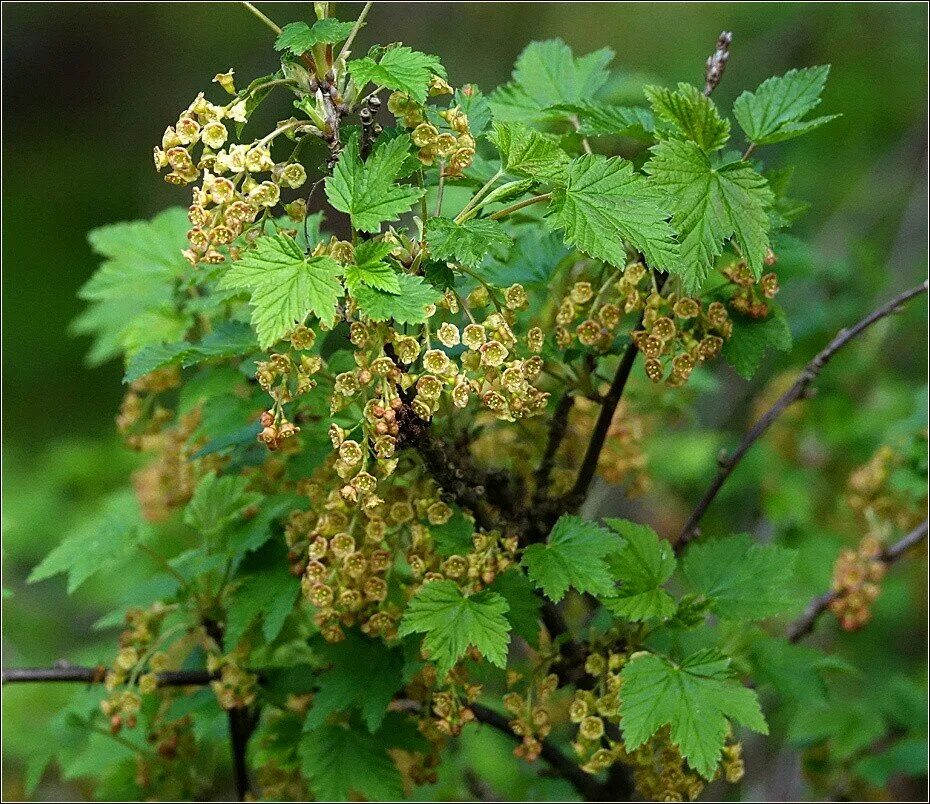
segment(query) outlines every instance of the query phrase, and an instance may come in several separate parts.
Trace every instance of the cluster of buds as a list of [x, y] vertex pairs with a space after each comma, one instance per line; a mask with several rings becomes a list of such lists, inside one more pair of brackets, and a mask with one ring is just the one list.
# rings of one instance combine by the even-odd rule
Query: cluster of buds
[[[414, 678], [408, 688], [411, 698], [423, 702], [422, 715], [419, 724], [419, 729], [429, 741], [439, 746], [443, 745], [448, 738], [458, 736], [465, 725], [475, 720], [475, 716], [470, 706], [478, 697], [481, 692], [481, 686], [469, 680], [465, 668], [460, 665], [452, 669], [444, 680], [440, 680], [434, 664], [426, 664]], [[473, 656], [477, 652], [470, 647], [469, 651]]]
[[163, 720], [158, 721], [156, 727], [151, 729], [147, 736], [148, 742], [153, 745], [159, 757], [166, 760], [173, 760], [179, 756], [189, 757], [196, 753], [196, 743], [193, 733], [193, 718], [189, 713], [181, 717], [167, 721]]
[[[436, 554], [434, 540], [429, 528], [422, 525], [413, 525], [411, 529], [411, 543], [406, 558], [415, 578], [425, 581], [441, 579], [453, 580], [464, 592], [471, 594], [492, 583], [497, 575], [515, 564], [518, 545], [516, 536], [504, 536], [498, 531], [473, 533], [471, 539], [473, 549], [468, 553], [443, 556]], [[427, 510], [427, 518], [432, 525], [443, 524], [435, 518], [436, 510], [441, 507], [448, 510], [451, 516], [451, 510], [444, 502], [440, 501], [431, 505]]]
[[887, 565], [883, 558], [882, 542], [873, 536], [865, 536], [856, 550], [845, 550], [841, 552], [834, 566], [830, 610], [838, 619], [844, 630], [853, 631], [863, 627], [871, 618], [871, 606], [880, 594], [880, 583], [887, 570]]
[[881, 446], [867, 462], [853, 471], [847, 482], [847, 503], [856, 514], [859, 524], [867, 528], [869, 533], [883, 539], [889, 538], [893, 530], [908, 531], [926, 518], [927, 506], [926, 473], [926, 452], [927, 434], [925, 430], [914, 435], [910, 454], [886, 445]]
[[149, 651], [158, 635], [167, 610], [163, 604], [158, 603], [147, 610], [136, 608], [130, 609], [125, 616], [126, 628], [121, 632], [118, 642], [119, 647], [113, 666], [106, 672], [105, 683], [108, 695], [101, 703], [101, 709], [109, 721], [111, 731], [116, 735], [123, 727], [134, 728], [141, 706], [141, 694], [151, 694], [158, 687], [155, 672], [163, 668], [159, 666], [159, 657], [149, 657]]
[[[430, 166], [439, 161], [445, 177], [459, 177], [472, 163], [475, 154], [476, 142], [470, 131], [468, 117], [457, 104], [436, 112], [433, 108], [421, 105], [404, 93], [394, 92], [388, 100], [388, 109], [406, 128], [411, 129], [411, 139], [418, 149], [417, 156], [422, 164]], [[442, 78], [433, 75], [428, 92], [431, 97], [452, 94], [453, 90]], [[471, 87], [464, 87], [462, 93], [471, 94]]]
[[258, 686], [258, 677], [244, 668], [242, 664], [242, 656], [237, 652], [225, 656], [214, 653], [208, 654], [207, 669], [212, 674], [220, 675], [210, 683], [219, 704], [225, 710], [248, 707], [253, 703], [256, 697]]
[[149, 464], [135, 472], [132, 477], [133, 486], [144, 518], [151, 522], [162, 522], [168, 519], [175, 510], [187, 503], [192, 495], [201, 471], [208, 470], [215, 457], [195, 461], [191, 459], [198, 446], [190, 441], [201, 421], [199, 409], [195, 409], [179, 417], [175, 425], [164, 429], [159, 433], [143, 438], [142, 447], [155, 452], [155, 457]]
[[[647, 417], [634, 411], [626, 400], [621, 400], [617, 407], [609, 428], [598, 462], [597, 471], [600, 477], [610, 485], [627, 484], [627, 494], [632, 497], [647, 492], [650, 483], [644, 441], [649, 428]], [[591, 432], [600, 408], [593, 400], [578, 396], [569, 417], [568, 430], [557, 457], [558, 466], [554, 476], [555, 483], [566, 491], [573, 480], [583, 456], [584, 436]]]
[[[366, 472], [359, 472], [349, 485], [353, 493], [343, 493], [342, 480], [335, 467], [336, 463], [357, 464], [361, 461], [362, 448], [357, 442], [344, 438], [339, 445], [339, 457], [330, 458], [301, 489], [313, 503], [309, 510], [292, 512], [284, 528], [292, 573], [300, 575], [303, 595], [315, 607], [314, 621], [326, 640], [336, 642], [344, 637], [344, 629], [358, 624], [366, 634], [388, 637], [395, 635], [400, 610], [386, 601], [388, 586], [386, 577], [393, 563], [391, 545], [386, 541], [390, 532], [398, 529], [408, 506], [382, 503], [376, 494], [377, 480]], [[366, 506], [353, 499], [359, 492], [366, 497], [377, 499], [378, 503]]]
[[[536, 679], [522, 694], [515, 691], [505, 694], [503, 698], [504, 708], [513, 718], [509, 723], [511, 729], [522, 741], [514, 750], [514, 755], [533, 763], [539, 756], [542, 749], [542, 742], [551, 732], [551, 718], [549, 708], [550, 699], [558, 686], [558, 675], [549, 674]], [[518, 680], [517, 675], [511, 675], [508, 679], [511, 685]]]
[[569, 719], [579, 727], [573, 746], [584, 770], [590, 773], [597, 773], [610, 767], [622, 757], [623, 749], [621, 743], [610, 738], [607, 733], [606, 724], [610, 723], [616, 725], [619, 721], [620, 689], [622, 684], [620, 673], [627, 660], [627, 654], [609, 651], [605, 652], [592, 652], [586, 659], [585, 672], [595, 680], [590, 688], [577, 691], [569, 707]]
[[[777, 275], [773, 272], [766, 273], [757, 281], [744, 260], [740, 260], [731, 266], [724, 268], [722, 272], [736, 288], [728, 303], [732, 309], [748, 317], [758, 319], [765, 318], [769, 313], [769, 302], [778, 293], [779, 285]], [[770, 248], [764, 260], [765, 265], [770, 266], [774, 265], [777, 258]]]
[[[306, 169], [297, 161], [274, 163], [269, 145], [279, 133], [298, 131], [302, 121], [293, 118], [280, 124], [269, 137], [247, 144], [228, 143], [230, 133], [223, 121], [227, 119], [240, 123], [246, 120], [245, 99], [236, 100], [225, 106], [217, 106], [207, 101], [201, 93], [181, 116], [176, 126], [167, 128], [160, 147], [155, 148], [155, 165], [158, 170], [170, 169], [165, 178], [170, 184], [190, 185], [202, 177], [201, 185], [195, 188], [188, 216], [192, 227], [188, 233], [189, 248], [183, 253], [191, 265], [223, 263], [228, 255], [234, 259], [239, 251], [232, 245], [243, 233], [250, 237], [261, 232], [252, 226], [260, 214], [278, 205], [283, 190], [297, 189], [307, 181]], [[294, 208], [287, 211], [294, 218]]]
[[117, 430], [127, 446], [132, 449], [143, 451], [157, 448], [160, 433], [173, 417], [171, 411], [161, 405], [151, 404], [154, 397], [179, 386], [181, 381], [180, 370], [176, 365], [155, 370], [132, 382], [123, 398], [116, 420]]
[[[621, 761], [632, 767], [634, 783], [639, 794], [647, 800], [664, 801], [693, 801], [705, 790], [707, 782], [701, 775], [689, 767], [678, 748], [671, 742], [668, 728], [663, 728], [645, 743], [634, 751], [629, 753], [624, 752]], [[714, 777], [723, 779], [732, 784], [739, 782], [744, 773], [741, 744], [728, 738], [728, 743], [723, 747], [720, 763]]]
[[[624, 310], [617, 295], [621, 284], [610, 279], [595, 292], [592, 283], [586, 280], [576, 281], [559, 304], [556, 316], [555, 339], [558, 346], [563, 349], [568, 348], [575, 339], [583, 346], [603, 352], [611, 347]], [[639, 271], [644, 279], [647, 274], [646, 269], [637, 263], [626, 268], [625, 275]]]

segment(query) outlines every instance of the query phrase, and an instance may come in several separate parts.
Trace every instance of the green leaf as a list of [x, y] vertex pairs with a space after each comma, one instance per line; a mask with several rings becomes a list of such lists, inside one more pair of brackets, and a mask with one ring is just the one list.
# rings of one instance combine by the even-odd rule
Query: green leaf
[[421, 277], [408, 274], [397, 274], [400, 289], [398, 294], [389, 293], [367, 286], [359, 286], [354, 295], [360, 310], [366, 317], [374, 321], [386, 321], [392, 319], [399, 323], [419, 323], [427, 320], [426, 308], [439, 302], [443, 295]]
[[370, 56], [348, 62], [348, 69], [357, 87], [361, 90], [369, 83], [403, 92], [420, 104], [425, 104], [427, 96], [427, 87], [433, 74], [444, 78], [446, 73], [437, 57], [417, 51], [405, 46], [389, 48], [378, 60]]
[[184, 355], [182, 364], [186, 367], [213, 358], [228, 358], [246, 355], [257, 350], [258, 346], [254, 333], [249, 325], [243, 322], [235, 321], [221, 321], [199, 342], [191, 345], [190, 352]]
[[583, 100], [573, 104], [567, 104], [554, 108], [572, 115], [579, 121], [579, 133], [583, 136], [628, 136], [638, 138], [648, 138], [655, 129], [655, 120], [652, 113], [647, 108], [636, 106], [619, 106], [597, 101]]
[[661, 198], [640, 174], [635, 172], [631, 163], [618, 157], [608, 158], [598, 155], [586, 155], [571, 161], [566, 188], [554, 191], [550, 208], [553, 213], [547, 220], [550, 227], [564, 230], [566, 241], [592, 256], [619, 267], [627, 262], [626, 243], [642, 251], [651, 267], [671, 271], [678, 267], [678, 247]]
[[551, 531], [547, 544], [530, 544], [524, 551], [522, 561], [531, 580], [553, 603], [561, 600], [568, 588], [573, 588], [580, 592], [598, 595], [610, 595], [613, 591], [613, 580], [606, 557], [617, 550], [621, 544], [617, 536], [593, 523], [576, 516], [564, 515], [557, 522]]
[[495, 123], [488, 138], [495, 144], [501, 155], [503, 169], [510, 174], [532, 178], [543, 183], [561, 183], [565, 181], [570, 158], [562, 148], [556, 138], [539, 132], [520, 123]]
[[488, 588], [504, 597], [509, 607], [506, 616], [514, 632], [523, 638], [532, 646], [538, 646], [540, 630], [540, 613], [542, 602], [526, 575], [514, 568], [497, 575]]
[[467, 84], [455, 91], [455, 103], [468, 118], [470, 134], [476, 138], [482, 136], [487, 130], [492, 118], [490, 106], [488, 100], [477, 86], [473, 84]]
[[395, 184], [409, 153], [409, 135], [398, 136], [380, 143], [364, 163], [360, 159], [358, 134], [353, 134], [346, 143], [333, 172], [325, 181], [326, 194], [333, 207], [350, 215], [353, 228], [366, 232], [377, 233], [382, 222], [394, 220], [410, 209], [413, 203], [423, 195], [424, 190]]
[[371, 734], [365, 729], [342, 724], [324, 725], [304, 733], [299, 746], [302, 768], [310, 778], [317, 799], [321, 801], [343, 801], [353, 799], [357, 793], [372, 801], [399, 800], [403, 795], [401, 774], [387, 752], [389, 743], [382, 734]]
[[469, 646], [474, 646], [491, 663], [499, 667], [506, 665], [510, 626], [505, 615], [510, 609], [503, 596], [495, 592], [484, 590], [470, 596], [464, 596], [452, 580], [435, 580], [424, 584], [410, 602], [400, 624], [399, 636], [407, 636], [414, 633], [425, 633], [423, 645], [430, 658], [436, 662], [440, 675], [443, 679], [458, 660], [464, 656]]
[[457, 261], [469, 268], [477, 268], [488, 253], [509, 247], [513, 242], [499, 222], [487, 219], [472, 219], [460, 224], [448, 218], [432, 217], [427, 221], [426, 236], [430, 253], [433, 258], [444, 261]]
[[278, 636], [288, 615], [292, 612], [300, 589], [300, 581], [289, 571], [283, 547], [268, 545], [274, 548], [263, 550], [253, 562], [256, 566], [240, 574], [238, 586], [228, 600], [225, 639], [229, 649], [235, 648], [253, 622], [261, 618], [261, 632], [266, 642], [270, 643]]
[[657, 117], [672, 125], [682, 137], [693, 142], [706, 152], [716, 151], [723, 147], [729, 138], [730, 126], [729, 121], [721, 117], [712, 100], [695, 87], [686, 83], [679, 83], [676, 91], [664, 87], [648, 86], [643, 90]]
[[186, 341], [146, 346], [136, 352], [127, 360], [126, 371], [123, 378], [123, 383], [130, 383], [160, 368], [181, 363], [183, 359], [191, 353], [192, 344]]
[[853, 772], [877, 787], [884, 787], [893, 776], [902, 775], [920, 778], [928, 775], [928, 744], [926, 736], [920, 737], [909, 737], [899, 740], [888, 748], [859, 760], [853, 767]]
[[676, 568], [676, 560], [669, 543], [661, 538], [649, 527], [620, 519], [608, 519], [604, 522], [623, 538], [623, 546], [611, 556], [609, 562], [614, 579], [620, 582], [620, 589], [602, 600], [605, 606], [617, 616], [634, 621], [640, 621], [652, 618], [667, 618], [673, 615], [676, 609], [675, 601], [662, 587], [670, 578]]
[[791, 585], [796, 557], [796, 551], [776, 546], [756, 544], [749, 535], [742, 534], [691, 545], [683, 560], [683, 573], [695, 591], [710, 599], [712, 610], [722, 618], [747, 621], [761, 619], [781, 613], [790, 608], [794, 601]]
[[820, 103], [820, 97], [830, 70], [829, 65], [825, 65], [797, 70], [791, 70], [782, 76], [769, 78], [761, 84], [755, 92], [744, 91], [736, 100], [733, 107], [734, 115], [750, 141], [757, 145], [779, 142], [807, 133], [839, 116], [829, 115], [806, 121], [800, 120]]
[[774, 198], [763, 177], [745, 160], [715, 165], [696, 143], [673, 139], [660, 142], [652, 148], [653, 156], [644, 168], [651, 178], [651, 183], [665, 195], [665, 201], [672, 214], [672, 224], [680, 237], [680, 261], [669, 268], [674, 272], [681, 275], [687, 292], [697, 292], [712, 268], [727, 239], [734, 238], [755, 277], [761, 276], [764, 258], [769, 247], [768, 232], [770, 228], [768, 210]]
[[220, 289], [251, 291], [250, 302], [253, 308], [252, 321], [261, 349], [267, 349], [292, 330], [311, 313], [322, 321], [331, 322], [335, 314], [338, 301], [343, 292], [339, 277], [343, 270], [340, 264], [328, 256], [305, 257], [303, 251], [292, 238], [284, 235], [267, 235], [258, 238], [253, 249], [244, 252], [240, 260], [232, 264], [220, 280]]
[[730, 660], [713, 651], [698, 651], [679, 665], [664, 657], [650, 654], [635, 654], [621, 672], [623, 683], [620, 708], [621, 724], [625, 746], [632, 751], [644, 743], [663, 726], [669, 726], [671, 739], [692, 768], [709, 780], [715, 773], [728, 730], [727, 718], [756, 731], [767, 735], [768, 730], [755, 692], [734, 681], [730, 667]]
[[323, 656], [333, 666], [319, 676], [319, 687], [304, 725], [305, 731], [323, 726], [331, 714], [352, 709], [359, 711], [370, 732], [374, 733], [380, 728], [392, 698], [403, 685], [404, 656], [402, 651], [390, 648], [380, 639], [371, 639], [350, 631], [343, 641], [323, 647]]
[[607, 81], [609, 74], [606, 68], [614, 55], [612, 50], [605, 48], [581, 57], [575, 57], [567, 44], [560, 39], [529, 43], [517, 59], [511, 82], [493, 92], [489, 97], [494, 118], [499, 121], [530, 121], [547, 118], [547, 109], [563, 104], [571, 104], [590, 99]]
[[337, 44], [347, 39], [356, 24], [352, 21], [343, 22], [332, 18], [324, 18], [315, 22], [311, 27], [304, 22], [296, 22], [285, 25], [278, 37], [274, 46], [277, 51], [287, 51], [296, 56], [300, 56], [317, 44]]
[[749, 380], [755, 374], [767, 350], [790, 351], [793, 342], [791, 331], [783, 311], [779, 308], [773, 306], [768, 316], [764, 319], [755, 319], [738, 316], [733, 316], [733, 332], [725, 343], [722, 352], [727, 361], [742, 378]]
[[33, 569], [28, 578], [30, 584], [60, 574], [68, 574], [68, 594], [72, 593], [93, 575], [114, 569], [138, 543], [142, 521], [135, 495], [130, 489], [114, 493], [104, 500], [99, 513], [70, 531], [60, 543]]
[[400, 294], [400, 281], [396, 270], [388, 263], [383, 260], [394, 248], [392, 244], [381, 241], [368, 240], [359, 242], [355, 249], [355, 263], [346, 267], [345, 274], [346, 284], [350, 292], [355, 296], [360, 286], [365, 285], [389, 293]]
[[215, 534], [240, 518], [246, 508], [256, 503], [261, 499], [261, 495], [246, 490], [249, 482], [248, 478], [235, 475], [227, 475], [219, 476], [212, 471], [201, 478], [184, 510], [184, 523], [205, 534]]
[[106, 259], [79, 291], [79, 297], [88, 303], [88, 308], [71, 324], [74, 333], [92, 336], [94, 342], [87, 359], [90, 364], [97, 365], [125, 352], [131, 353], [147, 345], [181, 340], [190, 323], [189, 315], [176, 312], [175, 291], [179, 279], [191, 270], [182, 254], [186, 232], [190, 227], [185, 210], [175, 206], [160, 213], [150, 220], [114, 224], [95, 229], [89, 233], [88, 239], [93, 251]]

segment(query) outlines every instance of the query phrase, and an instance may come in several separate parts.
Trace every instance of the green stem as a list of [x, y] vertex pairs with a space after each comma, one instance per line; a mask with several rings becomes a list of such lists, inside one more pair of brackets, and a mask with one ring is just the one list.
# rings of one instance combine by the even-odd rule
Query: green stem
[[454, 219], [456, 223], [461, 223], [467, 214], [472, 211], [475, 207], [491, 189], [498, 179], [504, 174], [504, 170], [498, 170], [476, 193], [472, 198]]
[[241, 4], [257, 18], [278, 35], [282, 34], [282, 28], [276, 24], [255, 6], [249, 2], [242, 2]]
[[360, 30], [374, 2], [367, 2], [356, 21], [354, 26], [348, 37], [342, 47], [336, 61], [342, 60], [349, 52], [349, 50], [356, 36]]
[[498, 220], [505, 217], [510, 214], [524, 208], [532, 205], [551, 200], [552, 193], [545, 193], [516, 203], [498, 211], [487, 217], [492, 220]]

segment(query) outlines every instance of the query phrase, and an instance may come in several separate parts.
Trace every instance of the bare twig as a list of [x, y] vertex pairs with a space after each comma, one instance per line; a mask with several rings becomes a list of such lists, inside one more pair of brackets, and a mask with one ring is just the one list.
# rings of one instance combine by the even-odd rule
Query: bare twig
[[676, 550], [679, 551], [699, 534], [698, 524], [726, 481], [745, 454], [767, 430], [779, 415], [795, 402], [807, 396], [810, 388], [828, 362], [848, 343], [883, 318], [899, 309], [903, 304], [928, 290], [928, 281], [899, 294], [848, 329], [842, 329], [825, 348], [810, 361], [793, 384], [756, 422], [733, 452], [719, 460], [719, 468], [716, 476], [687, 521], [676, 543]]
[[551, 475], [555, 462], [555, 457], [565, 437], [568, 427], [569, 417], [575, 401], [574, 397], [569, 391], [565, 391], [558, 401], [550, 423], [547, 442], [542, 459], [535, 473], [536, 484], [534, 502], [538, 504], [547, 497], [551, 480]]
[[[795, 643], [812, 632], [820, 616], [825, 612], [836, 597], [836, 592], [831, 590], [816, 597], [810, 602], [801, 616], [791, 624], [787, 630], [787, 637], [789, 642]], [[920, 542], [926, 539], [928, 534], [928, 521], [924, 522], [892, 546], [885, 548], [879, 559], [887, 565], [891, 565], [901, 558], [910, 549]]]
[[[77, 682], [89, 684], [104, 683], [107, 669], [103, 666], [92, 667], [75, 665], [62, 661], [51, 667], [23, 668], [8, 668], [2, 670], [2, 683], [65, 682]], [[159, 686], [166, 687], [201, 686], [209, 683], [215, 677], [205, 670], [180, 670], [178, 671], [166, 671], [156, 674]]]
[[721, 80], [730, 55], [729, 50], [732, 40], [732, 33], [724, 30], [718, 38], [715, 51], [707, 60], [706, 67], [704, 95], [709, 97], [719, 84]]
[[[596, 472], [599, 459], [617, 407], [623, 394], [639, 351], [632, 339], [622, 356], [609, 389], [602, 401], [601, 407], [574, 485], [565, 497], [564, 504], [565, 510], [574, 510], [584, 501]], [[667, 274], [656, 274], [656, 292], [661, 290], [667, 278]], [[633, 329], [638, 330], [642, 328], [642, 315]]]

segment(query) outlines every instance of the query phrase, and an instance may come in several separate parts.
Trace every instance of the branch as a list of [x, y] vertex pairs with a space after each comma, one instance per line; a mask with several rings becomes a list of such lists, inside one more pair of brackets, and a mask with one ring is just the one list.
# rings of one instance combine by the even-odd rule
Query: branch
[[675, 547], [678, 552], [699, 534], [698, 524], [726, 481], [745, 454], [766, 431], [780, 414], [796, 401], [808, 396], [810, 387], [833, 356], [852, 340], [883, 318], [896, 311], [906, 302], [928, 290], [928, 282], [924, 280], [922, 284], [903, 292], [874, 311], [851, 328], [840, 330], [830, 343], [809, 362], [795, 382], [756, 422], [731, 454], [720, 459], [718, 473], [684, 526]]
[[[801, 616], [787, 628], [787, 637], [789, 642], [795, 643], [812, 632], [820, 616], [825, 612], [836, 597], [836, 592], [832, 590], [816, 597], [810, 602]], [[879, 558], [885, 565], [891, 565], [901, 558], [905, 553], [920, 542], [926, 539], [928, 534], [928, 521], [924, 522], [895, 544], [885, 549]]]
[[[623, 354], [608, 392], [603, 398], [600, 410], [589, 443], [573, 488], [566, 496], [564, 502], [564, 510], [573, 510], [580, 506], [586, 496], [595, 475], [600, 455], [617, 407], [623, 394], [639, 350], [631, 340]], [[661, 291], [667, 278], [667, 274], [659, 273], [656, 277], [656, 290]], [[643, 324], [642, 314], [633, 330], [640, 330]]]
[[250, 2], [241, 2], [241, 4], [257, 18], [277, 35], [282, 34], [282, 29], [255, 6]]
[[554, 467], [556, 455], [565, 437], [568, 427], [570, 414], [575, 402], [574, 396], [566, 390], [558, 401], [556, 408], [551, 419], [547, 442], [543, 456], [535, 473], [536, 487], [534, 495], [534, 504], [541, 504], [547, 498], [551, 480], [551, 474]]
[[[52, 667], [26, 668], [8, 668], [2, 670], [2, 683], [65, 682], [80, 682], [90, 684], [104, 683], [107, 669], [101, 665], [94, 667], [74, 665], [63, 661]], [[158, 686], [165, 687], [204, 686], [216, 677], [205, 670], [179, 670], [156, 673]]]
[[[604, 800], [602, 786], [597, 779], [584, 771], [571, 759], [564, 754], [549, 738], [542, 741], [541, 755], [557, 774], [570, 782], [586, 801], [597, 801]], [[490, 726], [518, 741], [523, 739], [513, 731], [506, 716], [480, 704], [468, 704], [477, 720]]]

